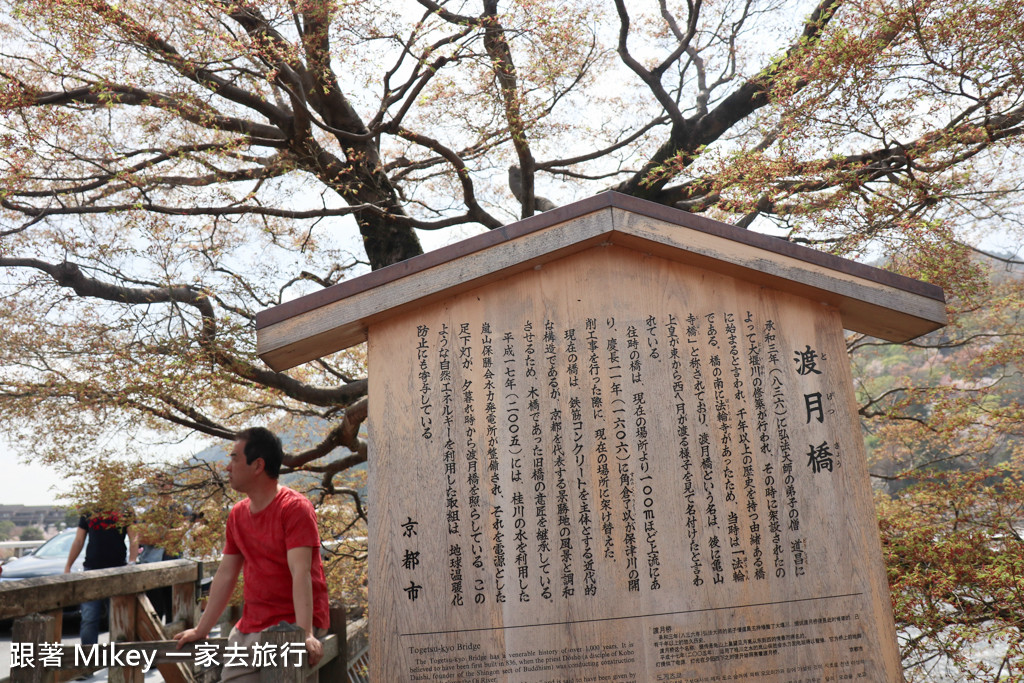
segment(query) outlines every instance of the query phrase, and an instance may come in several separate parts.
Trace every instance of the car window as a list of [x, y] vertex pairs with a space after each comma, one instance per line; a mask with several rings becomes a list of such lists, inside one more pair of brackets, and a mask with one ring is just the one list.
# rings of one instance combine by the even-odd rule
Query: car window
[[62, 533], [52, 538], [37, 549], [33, 554], [35, 557], [44, 558], [67, 557], [76, 535], [76, 533]]

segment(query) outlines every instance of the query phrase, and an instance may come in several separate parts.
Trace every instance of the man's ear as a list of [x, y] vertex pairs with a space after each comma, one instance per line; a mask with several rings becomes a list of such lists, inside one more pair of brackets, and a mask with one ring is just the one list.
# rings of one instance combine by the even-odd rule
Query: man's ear
[[255, 469], [255, 474], [259, 474], [265, 471], [266, 464], [264, 458], [257, 458], [252, 463]]

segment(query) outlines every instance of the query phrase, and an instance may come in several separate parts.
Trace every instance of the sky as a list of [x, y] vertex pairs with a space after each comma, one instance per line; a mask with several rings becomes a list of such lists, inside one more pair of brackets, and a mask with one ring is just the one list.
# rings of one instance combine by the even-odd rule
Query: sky
[[[0, 425], [0, 505], [61, 505], [60, 495], [70, 491], [70, 483], [61, 477], [54, 469], [35, 463], [28, 463], [10, 447]], [[480, 230], [468, 229], [441, 231], [418, 231], [424, 251], [430, 251], [476, 234]], [[209, 446], [210, 439], [194, 439], [183, 442], [177, 449], [176, 456], [185, 459]], [[354, 236], [350, 248], [355, 252], [360, 247]], [[343, 232], [358, 236], [358, 231], [348, 230]]]
[[[0, 434], [0, 505], [63, 506], [67, 501], [61, 499], [62, 494], [70, 492], [71, 482], [64, 478], [54, 469], [37, 463], [27, 462], [11, 448], [7, 444], [6, 440]], [[207, 447], [209, 443], [205, 441], [191, 440], [174, 452], [168, 452], [168, 457], [185, 459], [190, 455]]]
[[4, 473], [0, 480], [0, 504], [9, 505], [55, 505], [57, 495], [51, 487], [59, 487], [61, 480], [51, 469], [41, 465], [24, 463], [9, 449], [5, 447], [0, 459], [0, 467]]

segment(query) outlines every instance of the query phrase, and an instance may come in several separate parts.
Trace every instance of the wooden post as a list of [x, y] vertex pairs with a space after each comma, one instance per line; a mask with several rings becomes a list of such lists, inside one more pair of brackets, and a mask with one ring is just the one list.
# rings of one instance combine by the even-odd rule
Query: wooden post
[[63, 609], [56, 609], [43, 612], [44, 616], [52, 617], [54, 620], [53, 632], [54, 642], [60, 642], [63, 628]]
[[39, 659], [39, 647], [40, 643], [60, 642], [59, 632], [55, 629], [56, 621], [51, 615], [32, 614], [14, 621], [12, 632], [12, 649], [20, 643], [31, 643], [34, 660], [29, 666], [12, 667], [10, 678], [11, 683], [54, 683], [56, 669], [42, 666]]
[[[139, 597], [145, 598], [144, 594], [138, 595], [126, 595], [114, 596], [110, 599], [109, 622], [109, 632], [110, 642], [127, 642], [137, 640], [136, 611], [136, 604]], [[108, 672], [108, 682], [113, 683], [143, 683], [143, 675], [140, 667], [109, 667]]]
[[329, 632], [337, 637], [338, 647], [338, 654], [323, 665], [317, 673], [323, 672], [322, 679], [327, 682], [343, 681], [347, 680], [346, 676], [348, 660], [348, 651], [346, 635], [346, 611], [344, 605], [334, 604], [330, 610], [330, 621]]
[[[194, 627], [198, 619], [199, 611], [196, 588], [196, 581], [172, 585], [172, 622], [168, 626], [174, 625], [169, 630], [179, 631]], [[197, 571], [201, 580], [201, 563]]]
[[[290, 665], [296, 660], [290, 658], [279, 658], [279, 666], [261, 668], [259, 672], [259, 683], [303, 683], [309, 670], [308, 662], [303, 657], [301, 667]], [[261, 643], [273, 645], [277, 652], [281, 652], [281, 647], [287, 643], [298, 643], [303, 644], [305, 640], [304, 632], [298, 625], [283, 623], [265, 630], [261, 639]]]

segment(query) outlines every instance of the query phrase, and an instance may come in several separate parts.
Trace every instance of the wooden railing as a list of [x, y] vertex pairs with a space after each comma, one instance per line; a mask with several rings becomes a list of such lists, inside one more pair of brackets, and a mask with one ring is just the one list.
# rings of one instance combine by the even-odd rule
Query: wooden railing
[[[60, 683], [107, 667], [109, 682], [142, 683], [145, 664], [153, 664], [167, 683], [194, 683], [197, 661], [223, 663], [225, 638], [214, 638], [178, 649], [172, 635], [196, 624], [199, 614], [200, 581], [215, 571], [217, 563], [199, 563], [184, 559], [0, 583], [0, 620], [12, 619], [12, 665], [9, 683]], [[346, 682], [348, 657], [344, 608], [332, 608], [330, 633], [324, 640], [324, 657], [317, 667], [311, 669], [305, 661], [305, 648], [289, 646], [290, 642], [302, 643], [302, 631], [296, 627], [275, 629], [265, 633], [263, 665], [260, 670], [261, 681], [286, 683], [317, 680], [318, 671], [323, 671], [325, 683]], [[103, 597], [110, 598], [109, 625], [109, 644], [95, 649], [61, 644], [63, 609]], [[172, 622], [161, 623], [144, 591], [167, 586], [172, 588]], [[238, 615], [237, 609], [228, 608], [222, 623], [228, 626]], [[270, 659], [270, 653], [292, 653], [291, 657]]]

